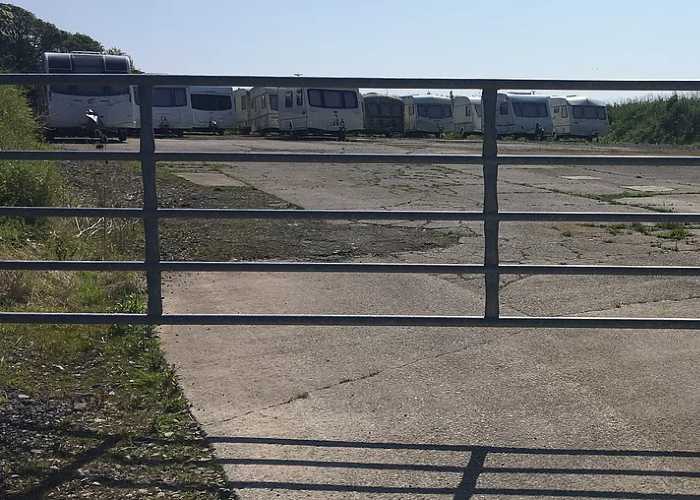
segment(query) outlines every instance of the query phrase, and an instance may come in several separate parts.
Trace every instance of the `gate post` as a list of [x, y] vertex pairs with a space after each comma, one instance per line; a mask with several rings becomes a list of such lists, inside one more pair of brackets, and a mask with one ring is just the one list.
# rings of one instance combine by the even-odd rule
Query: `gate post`
[[153, 94], [153, 84], [140, 84], [138, 88], [140, 100], [140, 156], [143, 184], [143, 217], [145, 236], [145, 257], [148, 300], [148, 315], [150, 324], [157, 324], [162, 316], [161, 278], [160, 263], [158, 205], [156, 185], [156, 166], [154, 157], [155, 147], [152, 106]]
[[484, 255], [485, 277], [485, 311], [484, 318], [489, 319], [499, 319], [499, 238], [498, 197], [498, 155], [496, 122], [497, 104], [497, 87], [484, 87], [482, 95], [482, 123], [483, 145], [482, 155], [483, 163], [484, 201], [483, 205], [485, 249]]

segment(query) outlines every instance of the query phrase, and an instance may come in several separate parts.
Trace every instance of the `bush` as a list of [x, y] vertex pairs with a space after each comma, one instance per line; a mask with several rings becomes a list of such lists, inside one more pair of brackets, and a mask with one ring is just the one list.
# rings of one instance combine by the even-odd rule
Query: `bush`
[[[24, 162], [0, 161], [0, 206], [50, 206], [55, 202], [60, 182], [51, 164], [46, 162]], [[43, 145], [40, 139], [39, 126], [34, 118], [25, 93], [17, 87], [0, 86], [0, 149], [41, 149]]]
[[674, 95], [670, 97], [657, 97], [616, 104], [609, 107], [610, 131], [605, 140], [610, 142], [665, 144], [686, 145], [700, 143], [700, 97]]

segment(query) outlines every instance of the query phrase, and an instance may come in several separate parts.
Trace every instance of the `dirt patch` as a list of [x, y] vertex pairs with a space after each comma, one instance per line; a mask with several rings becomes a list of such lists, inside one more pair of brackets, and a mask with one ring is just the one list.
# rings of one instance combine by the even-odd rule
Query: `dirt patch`
[[[396, 227], [356, 222], [293, 220], [168, 220], [161, 223], [161, 253], [164, 260], [213, 260], [294, 259], [337, 260], [367, 255], [385, 255], [396, 252], [417, 251], [450, 246], [458, 243], [460, 237], [464, 235], [459, 228], [435, 229], [416, 227]], [[136, 164], [112, 162], [87, 162], [79, 166], [65, 161], [60, 168], [70, 189], [85, 206], [141, 207], [142, 189], [140, 172]], [[167, 167], [158, 170], [158, 193], [160, 206], [167, 208], [252, 208], [297, 209], [302, 208], [254, 188], [237, 186], [205, 186], [196, 184], [177, 176]]]

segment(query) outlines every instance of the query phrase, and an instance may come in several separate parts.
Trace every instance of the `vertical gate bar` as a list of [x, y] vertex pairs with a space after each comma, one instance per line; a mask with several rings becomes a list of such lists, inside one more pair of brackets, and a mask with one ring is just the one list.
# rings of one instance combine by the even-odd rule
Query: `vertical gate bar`
[[485, 312], [484, 317], [488, 319], [497, 319], [499, 315], [499, 246], [498, 191], [498, 155], [496, 122], [497, 102], [497, 89], [493, 87], [485, 87], [482, 93], [482, 110], [483, 122], [482, 126], [483, 140], [482, 156], [483, 160], [484, 200], [483, 206], [485, 249], [484, 255], [485, 277]]
[[157, 198], [155, 161], [154, 157], [155, 147], [152, 106], [153, 96], [153, 86], [149, 84], [141, 84], [138, 88], [140, 100], [140, 153], [143, 188], [143, 216], [145, 236], [145, 257], [148, 298], [148, 315], [151, 323], [158, 323], [162, 315], [161, 277], [160, 266], [159, 231], [159, 223], [157, 214], [158, 202]]

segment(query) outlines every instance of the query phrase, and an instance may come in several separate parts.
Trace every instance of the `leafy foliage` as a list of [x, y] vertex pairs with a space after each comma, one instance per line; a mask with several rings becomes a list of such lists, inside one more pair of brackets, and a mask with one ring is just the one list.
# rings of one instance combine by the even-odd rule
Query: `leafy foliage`
[[38, 62], [42, 53], [48, 51], [102, 51], [103, 47], [100, 43], [87, 35], [79, 33], [71, 33], [61, 30], [54, 25], [39, 19], [30, 12], [10, 4], [0, 3], [0, 69], [15, 72], [36, 72]]
[[613, 105], [609, 107], [610, 131], [605, 139], [609, 142], [666, 144], [692, 144], [700, 142], [700, 96], [690, 96], [674, 95], [669, 98], [659, 97], [632, 101]]

